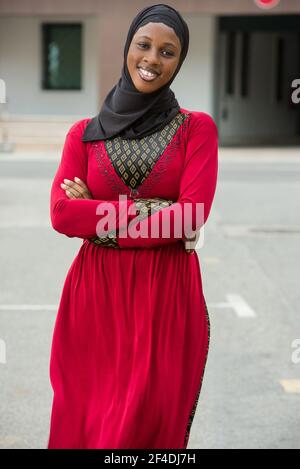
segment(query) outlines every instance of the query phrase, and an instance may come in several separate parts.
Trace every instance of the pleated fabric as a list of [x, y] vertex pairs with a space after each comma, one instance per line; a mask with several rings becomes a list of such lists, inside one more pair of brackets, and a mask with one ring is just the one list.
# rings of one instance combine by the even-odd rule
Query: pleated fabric
[[182, 448], [186, 447], [191, 414], [200, 389], [208, 350], [209, 326], [201, 285], [198, 259], [196, 255], [188, 256], [180, 245], [165, 247], [155, 250], [145, 250], [141, 252], [126, 250], [121, 253], [113, 249], [102, 249], [86, 241], [82, 246], [68, 273], [64, 286], [54, 333], [51, 364], [51, 381], [55, 392], [48, 448]]

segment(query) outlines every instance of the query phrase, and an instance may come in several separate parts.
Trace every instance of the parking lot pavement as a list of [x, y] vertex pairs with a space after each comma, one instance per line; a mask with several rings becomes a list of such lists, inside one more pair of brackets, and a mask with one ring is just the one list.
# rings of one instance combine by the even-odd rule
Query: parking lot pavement
[[[204, 292], [208, 307], [211, 326], [210, 348], [201, 393], [191, 431], [188, 448], [299, 448], [300, 381], [300, 329], [299, 316], [300, 292], [299, 287], [300, 243], [300, 159], [295, 148], [277, 149], [225, 149], [220, 149], [219, 179], [213, 207], [204, 230], [204, 246], [196, 251], [200, 261]], [[49, 217], [49, 199], [51, 183], [60, 157], [54, 154], [46, 158], [21, 154], [12, 157], [0, 155], [0, 328], [0, 448], [46, 448], [52, 397], [48, 371], [51, 341], [54, 322], [65, 276], [83, 240], [62, 236], [51, 228]]]

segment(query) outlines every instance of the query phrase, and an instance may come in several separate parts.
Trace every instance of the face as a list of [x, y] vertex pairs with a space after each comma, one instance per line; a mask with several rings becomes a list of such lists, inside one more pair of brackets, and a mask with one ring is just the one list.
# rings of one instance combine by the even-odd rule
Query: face
[[172, 77], [177, 67], [180, 58], [181, 44], [178, 37], [172, 28], [162, 23], [148, 23], [138, 29], [132, 39], [127, 56], [127, 66], [132, 80], [137, 90], [144, 93], [150, 93], [155, 91], [167, 83]]

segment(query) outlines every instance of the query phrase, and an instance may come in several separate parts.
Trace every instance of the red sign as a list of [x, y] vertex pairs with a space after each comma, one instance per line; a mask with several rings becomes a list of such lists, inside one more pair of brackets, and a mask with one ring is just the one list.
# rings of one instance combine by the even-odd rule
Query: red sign
[[280, 0], [254, 0], [257, 6], [263, 9], [271, 9], [277, 6], [280, 2]]

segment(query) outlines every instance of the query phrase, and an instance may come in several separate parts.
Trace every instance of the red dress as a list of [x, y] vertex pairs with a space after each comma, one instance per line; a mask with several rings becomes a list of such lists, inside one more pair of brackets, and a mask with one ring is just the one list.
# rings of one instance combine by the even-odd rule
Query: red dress
[[[73, 125], [67, 135], [60, 164], [53, 181], [51, 192], [50, 215], [53, 228], [66, 236], [83, 238], [83, 242], [67, 273], [60, 300], [53, 336], [50, 363], [50, 380], [54, 390], [48, 448], [161, 449], [187, 448], [190, 430], [200, 392], [209, 347], [209, 318], [203, 293], [200, 267], [197, 253], [187, 254], [182, 239], [177, 238], [171, 226], [169, 238], [128, 238], [116, 236], [118, 248], [97, 245], [90, 240], [97, 236], [96, 225], [100, 218], [95, 211], [100, 201], [114, 202], [120, 228], [125, 228], [132, 219], [127, 210], [120, 210], [119, 195], [126, 194], [128, 198], [122, 207], [128, 208], [135, 203], [135, 198], [160, 198], [174, 201], [173, 208], [180, 209], [186, 201], [193, 206], [192, 219], [195, 230], [195, 205], [200, 202], [204, 203], [204, 223], [208, 218], [215, 192], [218, 168], [218, 134], [216, 125], [208, 113], [194, 112], [181, 108], [179, 112], [188, 115], [136, 192], [120, 176], [123, 168], [114, 166], [106, 150], [104, 141], [82, 143], [81, 138], [89, 119], [80, 120]], [[60, 185], [65, 178], [72, 180], [77, 176], [87, 184], [94, 199], [69, 199]], [[161, 226], [163, 212], [171, 210], [169, 205], [141, 220], [139, 226], [157, 221]]]

